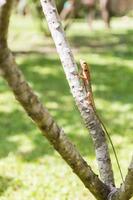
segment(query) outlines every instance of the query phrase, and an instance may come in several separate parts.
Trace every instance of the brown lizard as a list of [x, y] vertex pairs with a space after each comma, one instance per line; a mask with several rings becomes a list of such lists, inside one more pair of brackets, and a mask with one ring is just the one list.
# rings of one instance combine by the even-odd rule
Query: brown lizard
[[100, 118], [96, 110], [96, 109], [93, 96], [91, 84], [91, 80], [89, 67], [88, 65], [84, 60], [80, 60], [81, 72], [82, 73], [78, 75], [83, 81], [83, 86], [85, 89], [87, 100], [89, 105], [91, 105], [95, 114], [99, 121], [109, 140], [113, 150], [115, 157], [118, 167], [118, 169], [119, 169], [122, 181], [124, 182], [123, 176], [119, 162], [116, 151], [111, 138], [104, 124]]

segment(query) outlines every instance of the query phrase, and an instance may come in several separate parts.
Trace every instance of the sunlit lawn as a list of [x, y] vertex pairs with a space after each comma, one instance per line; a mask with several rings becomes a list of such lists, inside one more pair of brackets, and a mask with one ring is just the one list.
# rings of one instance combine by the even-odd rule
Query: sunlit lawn
[[[17, 102], [4, 80], [0, 78], [0, 199], [3, 200], [88, 200], [94, 200], [90, 193], [86, 190], [78, 178], [74, 175], [69, 167], [53, 149], [42, 135]], [[83, 20], [73, 23], [67, 33], [68, 38], [73, 49], [74, 55], [77, 61], [81, 58], [85, 59], [91, 66], [93, 90], [96, 104], [98, 112], [105, 124], [110, 134], [117, 152], [123, 173], [125, 175], [131, 158], [133, 146], [133, 78], [133, 64], [132, 60], [133, 50], [133, 29], [132, 19], [127, 18], [112, 20], [112, 30], [108, 31], [104, 29], [104, 24], [100, 21], [94, 22], [94, 27], [95, 31], [90, 32], [87, 25]], [[12, 19], [9, 41], [10, 47], [14, 52], [18, 64], [27, 79], [38, 95], [41, 100], [60, 125], [63, 127], [66, 133], [75, 144], [83, 156], [97, 173], [97, 167], [92, 142], [84, 126], [72, 97], [53, 43], [51, 38], [47, 38], [41, 33], [37, 29], [36, 23], [29, 17], [23, 18], [15, 15]], [[117, 187], [121, 182], [119, 172], [110, 146], [111, 155], [116, 179]]]

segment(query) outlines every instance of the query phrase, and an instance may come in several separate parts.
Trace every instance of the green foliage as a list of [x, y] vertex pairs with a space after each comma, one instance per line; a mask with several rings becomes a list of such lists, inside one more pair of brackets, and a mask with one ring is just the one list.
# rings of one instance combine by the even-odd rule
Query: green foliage
[[[83, 200], [94, 199], [67, 165], [53, 149], [37, 128], [31, 121], [17, 102], [4, 80], [0, 77], [0, 199], [3, 200], [60, 200]], [[132, 134], [133, 106], [132, 83], [133, 72], [132, 59], [132, 36], [133, 34], [130, 17], [125, 27], [124, 19], [114, 19], [112, 23], [112, 29], [110, 32], [105, 30], [102, 23], [99, 21], [94, 23], [95, 31], [90, 32], [86, 23], [82, 21], [74, 22], [68, 31], [67, 36], [73, 49], [77, 62], [80, 58], [84, 59], [89, 63], [91, 67], [93, 88], [95, 100], [98, 111], [110, 133], [116, 149], [124, 175], [125, 175], [131, 157], [133, 140]], [[71, 95], [57, 54], [51, 38], [46, 38], [37, 31], [34, 22], [30, 16], [25, 17], [13, 16], [11, 26], [9, 41], [10, 47], [14, 52], [17, 62], [31, 85], [38, 94], [41, 100], [47, 107], [59, 124], [64, 127], [65, 131], [92, 167], [97, 172], [94, 150], [92, 146], [92, 142], [85, 129]], [[117, 185], [121, 182], [119, 174], [112, 150], [111, 150]]]

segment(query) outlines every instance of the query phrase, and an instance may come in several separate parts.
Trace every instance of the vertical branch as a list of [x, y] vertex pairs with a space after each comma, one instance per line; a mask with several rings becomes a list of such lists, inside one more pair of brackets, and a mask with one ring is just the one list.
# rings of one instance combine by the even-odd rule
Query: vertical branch
[[0, 7], [0, 48], [2, 48], [6, 46], [7, 46], [7, 39], [9, 23], [11, 9], [13, 2], [13, 0], [9, 0], [11, 1], [7, 1], [7, 4], [6, 1], [2, 1]]
[[[0, 44], [0, 67], [3, 72], [4, 77], [13, 91], [16, 98], [20, 103], [28, 114], [40, 129], [49, 141], [73, 170], [82, 181], [86, 187], [90, 190], [97, 200], [129, 200], [133, 195], [133, 157], [129, 167], [128, 172], [123, 185], [118, 189], [110, 192], [108, 187], [103, 183], [99, 179], [97, 175], [95, 175], [91, 168], [87, 164], [76, 149], [74, 145], [70, 142], [64, 132], [53, 119], [46, 108], [41, 104], [38, 98], [34, 93], [25, 80], [20, 70], [18, 69], [12, 54], [8, 49], [7, 44], [7, 37], [9, 20], [12, 2], [11, 0], [7, 0], [7, 2], [0, 10], [0, 30], [2, 30], [2, 34], [0, 36], [5, 42]], [[4, 43], [4, 49], [1, 48]]]
[[70, 48], [65, 36], [56, 7], [54, 0], [41, 0], [42, 7], [50, 30], [54, 41], [64, 69], [70, 88], [79, 110], [80, 110], [83, 119], [85, 123], [87, 128], [89, 129], [94, 143], [99, 170], [101, 178], [105, 184], [110, 185], [114, 185], [114, 179], [111, 162], [108, 148], [106, 139], [105, 134], [99, 121], [95, 114], [91, 105], [88, 106], [85, 93], [84, 88], [81, 87], [79, 79], [77, 76], [74, 76], [75, 73], [77, 73], [77, 66]]
[[[92, 170], [81, 156], [74, 146], [69, 140], [65, 134], [62, 128], [57, 124], [49, 113], [47, 109], [42, 105], [38, 98], [33, 91], [26, 81], [22, 73], [18, 68], [16, 64], [13, 56], [7, 46], [7, 37], [9, 21], [11, 6], [13, 1], [7, 0], [7, 3], [0, 10], [0, 30], [2, 30], [1, 40], [0, 43], [0, 47], [4, 44], [4, 49], [0, 48], [0, 69], [2, 70], [3, 77], [5, 78], [13, 92], [16, 98], [20, 103], [27, 113], [36, 124], [42, 132], [43, 134], [49, 141], [62, 157], [68, 164], [81, 180], [84, 183], [85, 187], [89, 189], [96, 198], [98, 200], [106, 200], [109, 192], [109, 188], [103, 183], [102, 183], [98, 177]], [[4, 20], [4, 16], [6, 17]], [[4, 43], [3, 42], [4, 39]]]
[[130, 165], [128, 169], [128, 173], [127, 174], [124, 182], [118, 190], [118, 191], [114, 193], [110, 199], [111, 200], [129, 200], [132, 196], [133, 198], [133, 155], [132, 158]]
[[95, 196], [97, 200], [106, 200], [108, 195], [110, 191], [108, 187], [103, 183], [100, 180], [97, 175], [93, 172], [91, 168], [82, 157], [79, 153], [75, 147], [69, 140], [61, 127], [57, 124], [49, 113], [47, 109], [42, 105], [38, 98], [30, 87], [25, 80], [23, 75], [19, 69], [18, 69], [13, 57], [10, 51], [7, 48], [6, 55], [6, 59], [1, 63], [0, 61], [0, 67], [3, 73], [4, 78], [6, 79], [16, 98], [25, 110], [26, 112], [31, 118], [42, 132], [43, 134], [62, 157], [68, 164], [72, 169], [74, 173], [78, 176], [85, 186], [85, 187], [89, 189], [91, 193]]

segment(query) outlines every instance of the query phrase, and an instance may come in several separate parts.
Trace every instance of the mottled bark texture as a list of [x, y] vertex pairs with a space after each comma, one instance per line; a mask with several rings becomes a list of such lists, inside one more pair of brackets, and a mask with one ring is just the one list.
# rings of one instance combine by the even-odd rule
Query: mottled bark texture
[[104, 183], [108, 185], [114, 185], [114, 179], [111, 162], [107, 143], [104, 131], [99, 120], [96, 115], [91, 105], [92, 104], [88, 105], [88, 102], [86, 98], [85, 89], [81, 86], [79, 78], [80, 77], [73, 75], [77, 73], [77, 66], [72, 53], [65, 36], [56, 7], [54, 0], [41, 0], [42, 7], [50, 30], [54, 41], [64, 69], [70, 88], [79, 110], [86, 125], [86, 126], [90, 132], [91, 135], [94, 143], [96, 154], [100, 175], [101, 178]]
[[[10, 2], [6, 3], [6, 1], [0, 0], [1, 1], [0, 6], [0, 48], [4, 48], [4, 46], [8, 45], [6, 44], [7, 42], [8, 26], [9, 22], [9, 18], [11, 10], [11, 5], [12, 7], [13, 0], [10, 0]], [[7, 11], [8, 9], [8, 13]]]
[[124, 182], [114, 195], [111, 196], [113, 197], [109, 199], [111, 200], [129, 200], [132, 196], [133, 198], [133, 157], [132, 155], [132, 160], [130, 165], [128, 169], [128, 173], [127, 174]]
[[[7, 4], [0, 9], [0, 34], [0, 38], [6, 42], [1, 41], [0, 46], [0, 68], [3, 73], [3, 77], [6, 79], [16, 98], [20, 103], [28, 114], [36, 124], [42, 132], [43, 134], [64, 159], [68, 163], [72, 169], [82, 181], [84, 183], [85, 187], [89, 189], [96, 198], [98, 200], [129, 200], [132, 195], [133, 197], [133, 158], [129, 167], [125, 182], [119, 189], [114, 188], [113, 192], [109, 190], [108, 186], [101, 182], [98, 177], [92, 170], [78, 152], [73, 144], [69, 141], [62, 128], [57, 124], [49, 113], [47, 109], [41, 104], [37, 97], [32, 90], [30, 86], [26, 82], [22, 73], [18, 68], [16, 64], [13, 56], [11, 52], [7, 46], [7, 33], [10, 13], [12, 1], [11, 0], [7, 0]], [[1, 20], [2, 17], [4, 20]], [[4, 18], [5, 15], [5, 19]]]
[[6, 57], [1, 64], [1, 59], [0, 62], [0, 66], [3, 72], [4, 77], [13, 91], [17, 100], [18, 100], [23, 107], [27, 113], [41, 130], [43, 134], [50, 142], [58, 152], [63, 158], [71, 167], [73, 171], [77, 174], [84, 184], [92, 193], [98, 200], [107, 199], [107, 195], [109, 192], [108, 188], [99, 180], [97, 175], [95, 175], [91, 169], [83, 159], [76, 149], [74, 145], [70, 142], [64, 133], [63, 129], [60, 127], [58, 125], [53, 119], [46, 108], [42, 105], [38, 99], [38, 97], [34, 94], [32, 90], [26, 82], [22, 74], [18, 69], [16, 65], [13, 57], [10, 51], [6, 49], [3, 53], [6, 54]]
[[[3, 72], [3, 76], [7, 81], [13, 92], [16, 98], [20, 103], [28, 114], [36, 124], [49, 141], [69, 165], [82, 181], [84, 184], [92, 193], [98, 200], [106, 200], [109, 190], [107, 186], [99, 180], [98, 175], [94, 174], [90, 167], [84, 160], [76, 149], [74, 145], [69, 141], [62, 128], [58, 126], [58, 125], [53, 119], [46, 108], [41, 104], [37, 96], [33, 92], [31, 88], [27, 83], [24, 78], [21, 72], [17, 67], [13, 55], [7, 47], [5, 42], [4, 47], [0, 46], [0, 68]], [[10, 8], [9, 6], [11, 1], [8, 0], [6, 5], [2, 8], [2, 12], [1, 17], [8, 16], [8, 19], [6, 19], [5, 30], [7, 30], [8, 25]], [[4, 30], [3, 29], [1, 39], [2, 37], [5, 41], [7, 37], [7, 31]], [[4, 27], [2, 19], [0, 25], [0, 30]]]

